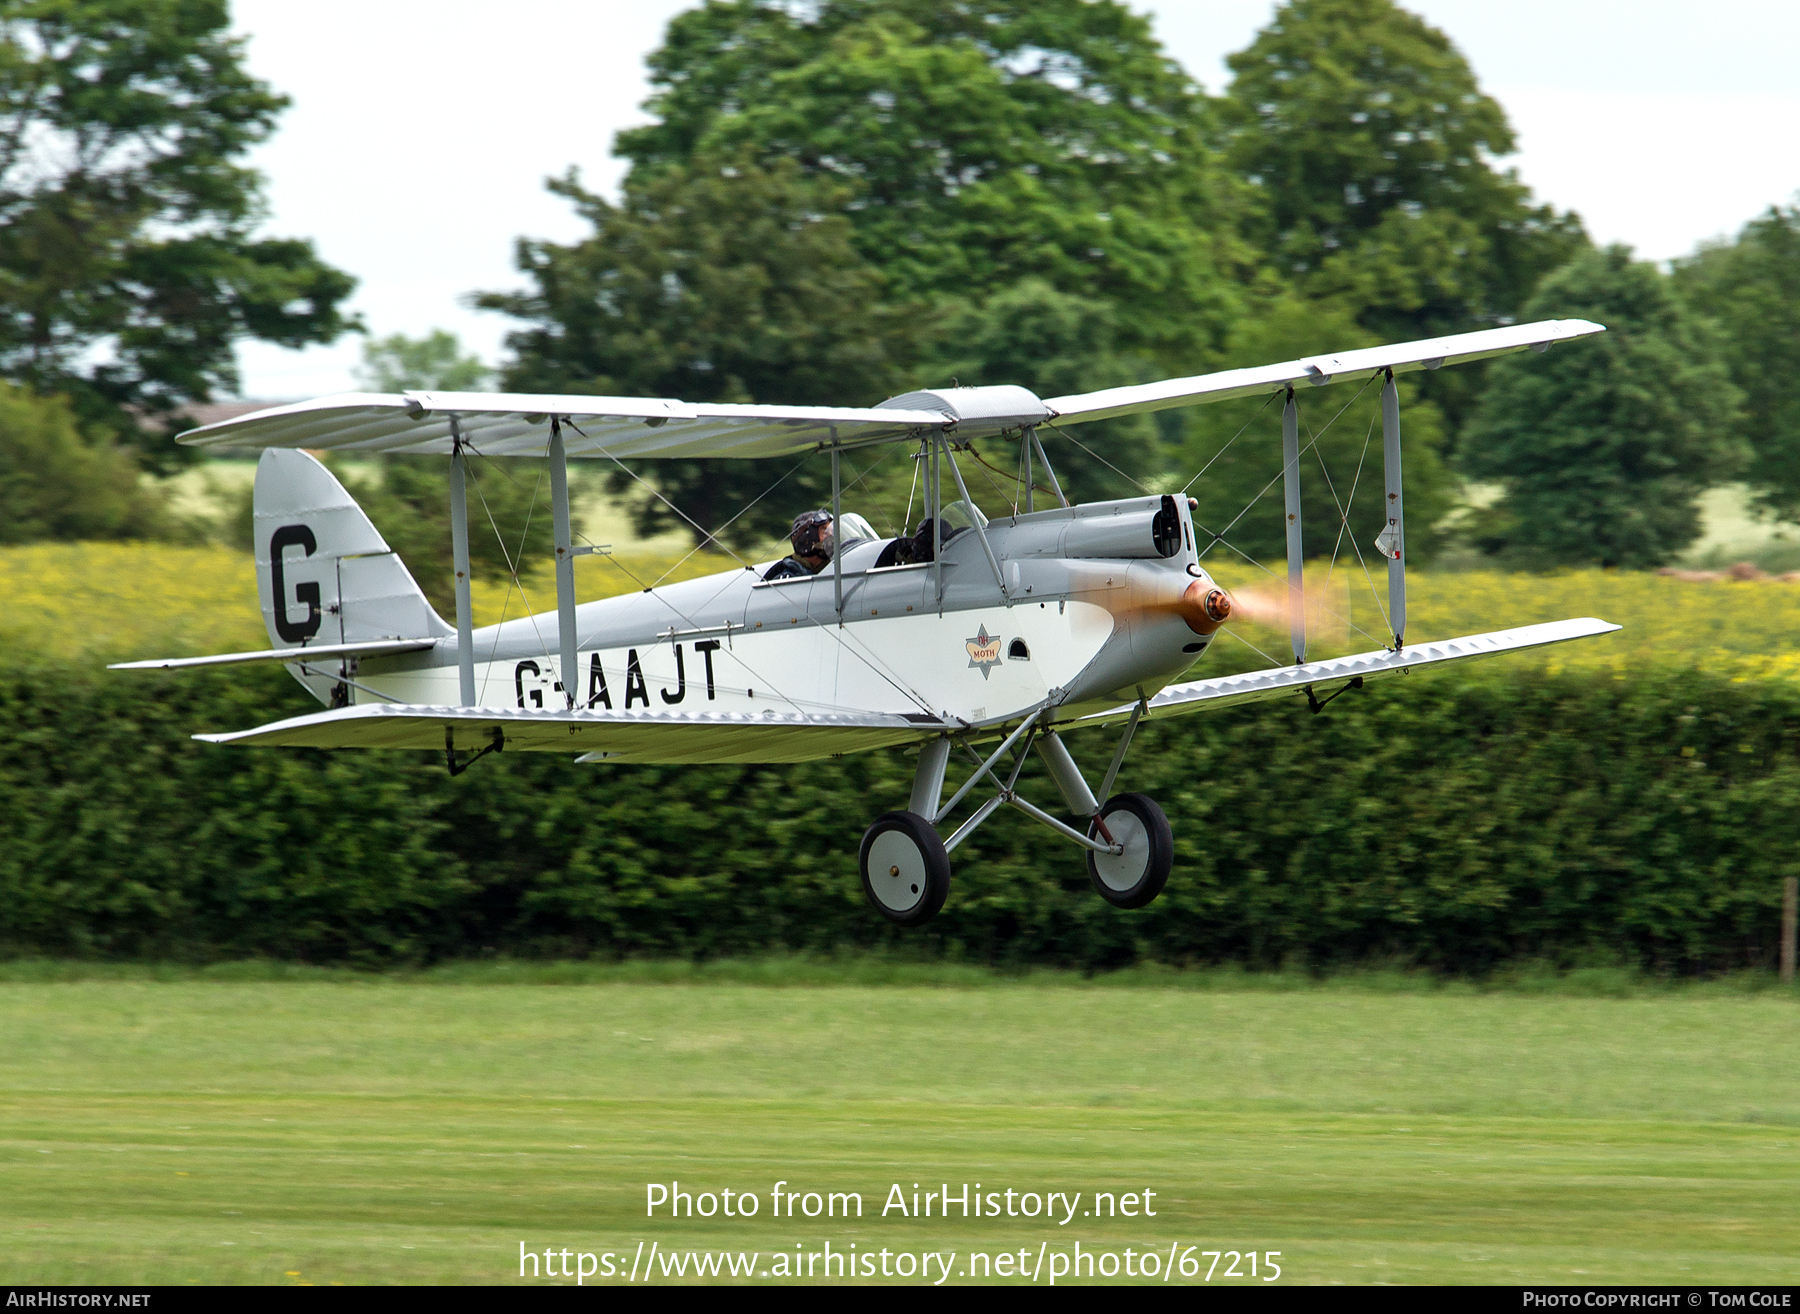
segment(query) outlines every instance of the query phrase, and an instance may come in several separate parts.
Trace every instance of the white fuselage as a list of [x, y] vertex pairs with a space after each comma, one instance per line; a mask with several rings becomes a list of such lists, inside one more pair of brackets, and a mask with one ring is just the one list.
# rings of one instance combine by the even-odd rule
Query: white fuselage
[[[1064, 554], [1070, 523], [1080, 520], [1090, 548], [1109, 514], [1142, 519], [1158, 499], [1145, 498], [995, 520], [985, 528], [1007, 586], [1003, 592], [975, 531], [965, 530], [944, 546], [938, 563], [874, 568], [884, 543], [853, 543], [844, 548], [841, 578], [830, 568], [811, 578], [763, 582], [761, 569], [741, 569], [582, 605], [576, 609], [578, 668], [571, 683], [574, 706], [622, 712], [877, 712], [979, 723], [1006, 719], [1060, 691], [1061, 711], [1153, 694], [1191, 665], [1206, 644], [1172, 608], [1185, 589], [1206, 576], [1197, 564], [1184, 504], [1180, 547], [1171, 556], [1071, 557]], [[476, 703], [482, 706], [549, 710], [568, 705], [559, 661], [557, 616], [550, 611], [474, 632]], [[446, 705], [459, 703], [456, 639], [448, 636], [426, 652], [363, 660], [347, 670], [340, 699]], [[325, 701], [331, 698], [333, 680], [295, 673]]]

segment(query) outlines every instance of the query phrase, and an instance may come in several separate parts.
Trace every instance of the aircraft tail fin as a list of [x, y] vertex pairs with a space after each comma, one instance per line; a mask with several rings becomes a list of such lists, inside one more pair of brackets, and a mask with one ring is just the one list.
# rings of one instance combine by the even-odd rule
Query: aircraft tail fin
[[431, 605], [409, 571], [340, 482], [315, 458], [300, 450], [270, 448], [260, 458], [254, 488], [255, 547], [259, 598], [271, 644], [277, 648], [364, 643], [379, 640], [439, 638], [455, 634]]

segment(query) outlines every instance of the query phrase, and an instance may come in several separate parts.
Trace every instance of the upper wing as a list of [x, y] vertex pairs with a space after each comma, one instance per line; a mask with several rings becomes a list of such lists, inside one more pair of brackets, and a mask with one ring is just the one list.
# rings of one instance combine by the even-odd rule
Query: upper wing
[[759, 763], [796, 762], [920, 741], [944, 729], [937, 721], [892, 715], [813, 714], [639, 713], [397, 705], [358, 705], [294, 718], [239, 732], [193, 736], [210, 743], [324, 748], [473, 749], [489, 746], [498, 731], [503, 750], [572, 752], [636, 763]]
[[950, 419], [942, 411], [913, 409], [694, 405], [670, 399], [554, 395], [410, 392], [402, 394], [340, 394], [261, 411], [183, 433], [181, 443], [206, 448], [301, 448], [317, 450], [451, 454], [454, 427], [482, 455], [541, 456], [547, 452], [551, 414], [565, 418], [565, 453], [571, 457], [665, 458], [777, 456], [835, 442], [846, 445], [903, 438]]
[[936, 427], [974, 438], [1012, 431], [1050, 419], [1071, 423], [1278, 391], [1300, 381], [1320, 385], [1385, 369], [1404, 372], [1475, 360], [1605, 331], [1602, 326], [1579, 319], [1522, 325], [1045, 400], [1018, 386], [1002, 385], [917, 391], [868, 408], [692, 404], [673, 399], [541, 394], [410, 392], [399, 394], [341, 394], [264, 410], [183, 433], [183, 444], [215, 449], [301, 448], [323, 450], [450, 454], [455, 430], [483, 455], [542, 456], [547, 450], [552, 414], [566, 419], [565, 450], [569, 457], [658, 458], [746, 458], [778, 456], [829, 446], [854, 446], [911, 439]]
[[1052, 398], [1046, 402], [1059, 422], [1072, 423], [1276, 392], [1302, 381], [1319, 387], [1341, 378], [1364, 378], [1384, 368], [1401, 373], [1473, 361], [1603, 332], [1604, 326], [1584, 320], [1553, 320], [1313, 357], [1277, 364]]
[[[1176, 715], [1266, 699], [1340, 681], [1370, 678], [1614, 632], [1622, 627], [1594, 618], [1577, 618], [1418, 644], [1410, 644], [1399, 652], [1385, 650], [1169, 686], [1148, 702], [1152, 715]], [[1128, 719], [1133, 709], [1131, 703], [1075, 720], [1075, 726], [1116, 723]]]

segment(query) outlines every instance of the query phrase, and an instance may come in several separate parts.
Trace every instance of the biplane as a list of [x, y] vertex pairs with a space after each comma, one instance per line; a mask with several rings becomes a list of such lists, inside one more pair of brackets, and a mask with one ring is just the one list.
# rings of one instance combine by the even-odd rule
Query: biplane
[[[1155, 900], [1174, 864], [1172, 827], [1153, 798], [1113, 790], [1142, 722], [1289, 695], [1322, 704], [1375, 678], [1607, 633], [1619, 627], [1588, 617], [1423, 643], [1406, 639], [1405, 532], [1397, 374], [1532, 350], [1605, 330], [1585, 320], [1555, 320], [1048, 399], [1010, 384], [914, 391], [865, 408], [693, 404], [660, 398], [431, 392], [337, 395], [269, 409], [184, 433], [179, 441], [208, 450], [261, 449], [253, 499], [257, 579], [270, 650], [120, 664], [124, 668], [188, 668], [280, 661], [327, 710], [199, 739], [216, 745], [424, 750], [440, 753], [454, 775], [488, 752], [564, 752], [580, 763], [790, 763], [890, 748], [918, 754], [910, 798], [870, 823], [860, 847], [860, 883], [876, 911], [899, 925], [920, 925], [941, 909], [951, 884], [950, 855], [999, 809], [1011, 806], [1080, 846], [1096, 893], [1121, 909]], [[1222, 535], [1194, 522], [1194, 503], [1175, 493], [1071, 504], [1047, 456], [1040, 429], [1255, 395], [1280, 402], [1291, 660], [1243, 674], [1184, 680], [1233, 615], [1234, 600], [1202, 563]], [[572, 532], [566, 461], [781, 457], [810, 452], [830, 458], [833, 484], [829, 565], [783, 573], [761, 563], [577, 606], [577, 546]], [[1301, 398], [1344, 380], [1379, 387], [1385, 493], [1375, 543], [1389, 576], [1382, 648], [1309, 661], [1301, 556]], [[557, 609], [475, 629], [471, 619], [466, 461], [499, 455], [548, 458]], [[429, 454], [449, 459], [456, 617], [446, 623], [364, 512], [312, 452]], [[842, 505], [841, 456], [881, 444], [907, 444], [924, 489], [919, 530], [885, 539]], [[1011, 514], [987, 518], [970, 495], [957, 455], [999, 439], [1018, 444], [1024, 498]], [[1118, 730], [1097, 791], [1066, 741]], [[1063, 816], [1023, 796], [1019, 777], [1035, 749], [1062, 803]], [[960, 755], [970, 769], [946, 799], [948, 766]], [[978, 800], [946, 836], [953, 813], [979, 789]]]

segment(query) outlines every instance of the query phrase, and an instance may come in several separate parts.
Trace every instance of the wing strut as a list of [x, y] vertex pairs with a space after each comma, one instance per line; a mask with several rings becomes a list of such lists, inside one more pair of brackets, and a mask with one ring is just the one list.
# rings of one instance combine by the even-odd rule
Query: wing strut
[[942, 550], [943, 540], [941, 518], [941, 470], [939, 462], [939, 450], [942, 444], [943, 429], [940, 425], [929, 445], [927, 492], [927, 510], [933, 529], [933, 552], [932, 563], [934, 592], [941, 619], [943, 613]]
[[1024, 471], [1024, 486], [1025, 508], [1027, 515], [1035, 511], [1034, 499], [1034, 477], [1032, 457], [1032, 442], [1035, 435], [1035, 426], [1026, 426], [1021, 443], [1021, 459]]
[[458, 646], [459, 697], [462, 706], [474, 706], [476, 702], [473, 659], [472, 614], [470, 579], [470, 561], [463, 443], [459, 418], [453, 414], [450, 418], [453, 446], [449, 484]]
[[1012, 601], [996, 556], [986, 535], [973, 499], [970, 495], [953, 453], [944, 439], [940, 438], [940, 443], [950, 464], [958, 490], [971, 512], [971, 523], [988, 561], [997, 585], [1009, 608]]
[[1043, 448], [1035, 426], [1031, 426], [1027, 431], [1030, 441], [1039, 461], [1044, 467], [1047, 476], [1061, 506], [1068, 507], [1070, 503], [1061, 488], [1060, 484]]
[[1295, 664], [1305, 662], [1306, 635], [1303, 581], [1303, 555], [1297, 405], [1291, 385], [1287, 392], [1282, 418], [1283, 474], [1286, 520], [1286, 544], [1290, 633]]
[[566, 457], [560, 417], [552, 415], [548, 454], [550, 467], [559, 627], [561, 679], [567, 708], [574, 709], [579, 668], [577, 654], [576, 605], [573, 551]]
[[1387, 560], [1390, 605], [1389, 619], [1394, 638], [1394, 651], [1400, 651], [1404, 645], [1406, 602], [1400, 424], [1397, 391], [1392, 372], [1389, 368], [1381, 398], [1387, 518], [1383, 533], [1377, 537], [1377, 545]]
[[842, 558], [843, 538], [841, 522], [841, 489], [840, 456], [835, 425], [831, 430], [832, 439], [831, 456], [832, 484], [832, 514], [834, 597], [835, 607], [839, 628], [843, 626]]

